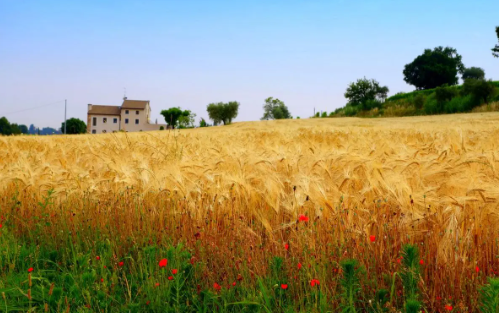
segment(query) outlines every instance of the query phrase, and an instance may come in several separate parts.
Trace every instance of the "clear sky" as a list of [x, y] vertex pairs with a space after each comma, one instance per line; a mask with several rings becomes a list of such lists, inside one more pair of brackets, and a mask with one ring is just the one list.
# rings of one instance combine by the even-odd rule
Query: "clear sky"
[[206, 106], [212, 102], [237, 100], [242, 104], [236, 121], [258, 120], [262, 115], [263, 100], [270, 96], [279, 98], [287, 104], [293, 116], [308, 117], [316, 110], [331, 111], [345, 104], [344, 91], [349, 83], [363, 77], [373, 78], [390, 88], [390, 94], [414, 89], [403, 81], [403, 67], [427, 48], [450, 46], [456, 48], [466, 66], [483, 67], [487, 77], [499, 81], [499, 59], [491, 57], [491, 49], [497, 42], [495, 26], [499, 25], [499, 0], [416, 1], [384, 0], [252, 0], [100, 1], [0, 0], [0, 116], [5, 116], [12, 122], [59, 128], [64, 116], [63, 102], [42, 108], [11, 113], [67, 99], [69, 116], [86, 120], [87, 104], [121, 105], [125, 86], [129, 99], [151, 100], [152, 120], [163, 121], [158, 111], [174, 106], [192, 110], [200, 117], [207, 117]]

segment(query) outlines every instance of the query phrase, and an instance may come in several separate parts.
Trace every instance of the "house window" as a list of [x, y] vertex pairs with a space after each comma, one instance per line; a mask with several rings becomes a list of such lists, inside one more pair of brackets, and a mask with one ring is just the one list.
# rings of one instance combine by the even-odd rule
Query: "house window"
[[103, 129], [102, 133], [106, 133], [108, 131], [104, 130]]
[[137, 109], [136, 114], [137, 115], [139, 115], [139, 111]]
[[96, 126], [97, 122], [97, 118], [95, 117], [93, 117], [93, 124], [92, 122], [93, 126]]
[[94, 130], [96, 129], [92, 130], [92, 134], [96, 134], [96, 130]]
[[139, 124], [139, 119], [135, 119], [135, 124]]
[[125, 110], [125, 114], [129, 114], [129, 110]]
[[129, 119], [125, 119], [125, 124], [128, 124], [129, 123]]
[[103, 118], [103, 123], [107, 123], [107, 118]]
[[114, 118], [113, 121], [114, 124], [116, 124], [118, 120], [117, 118]]

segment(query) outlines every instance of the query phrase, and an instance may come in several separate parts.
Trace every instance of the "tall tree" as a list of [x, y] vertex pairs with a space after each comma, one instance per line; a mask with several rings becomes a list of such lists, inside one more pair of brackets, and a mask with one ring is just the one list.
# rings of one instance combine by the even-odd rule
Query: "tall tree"
[[26, 125], [22, 124], [18, 125], [18, 126], [22, 134], [28, 134], [28, 129]]
[[[493, 56], [499, 58], [499, 44], [496, 44], [494, 48], [492, 48], [493, 54]], [[499, 26], [497, 26], [496, 29], [496, 34], [499, 42]]]
[[189, 110], [184, 110], [178, 120], [179, 128], [185, 128], [194, 127], [194, 125], [196, 114], [192, 112]]
[[[86, 133], [86, 124], [81, 120], [77, 118], [71, 118], [67, 120], [67, 125], [66, 130], [67, 134], [81, 134]], [[61, 129], [63, 133], [65, 124], [66, 123], [62, 122]]]
[[484, 79], [485, 77], [485, 73], [483, 69], [478, 67], [471, 67], [465, 69], [462, 76], [462, 79], [465, 80], [469, 78], [476, 79]]
[[418, 90], [425, 89], [431, 89], [445, 84], [452, 85], [456, 85], [458, 82], [458, 73], [463, 73], [464, 69], [461, 56], [457, 53], [456, 49], [448, 47], [444, 48], [440, 46], [432, 50], [430, 49], [425, 49], [423, 54], [417, 57], [413, 62], [406, 65], [403, 72], [405, 81], [409, 84], [414, 85]]
[[264, 116], [263, 114], [262, 120], [277, 119], [291, 119], [292, 117], [290, 112], [288, 108], [283, 101], [280, 100], [276, 98], [275, 99], [272, 97], [268, 97], [270, 98], [265, 99], [265, 102], [263, 106], [264, 112]]
[[159, 114], [163, 115], [167, 124], [172, 127], [176, 127], [179, 119], [181, 116], [185, 116], [185, 114], [183, 110], [182, 110], [178, 107], [173, 107], [166, 110], [162, 110]]
[[215, 125], [222, 123], [225, 125], [232, 123], [232, 120], [236, 118], [238, 114], [238, 110], [240, 105], [240, 103], [236, 101], [232, 101], [227, 103], [220, 102], [216, 103], [210, 103], [207, 107], [207, 111], [210, 119], [212, 119]]
[[378, 106], [381, 106], [381, 102], [385, 100], [390, 89], [386, 86], [381, 86], [380, 83], [373, 79], [370, 80], [364, 77], [365, 78], [359, 79], [355, 82], [350, 83], [344, 95], [348, 100], [348, 105], [355, 106], [359, 106], [363, 109], [368, 110]]

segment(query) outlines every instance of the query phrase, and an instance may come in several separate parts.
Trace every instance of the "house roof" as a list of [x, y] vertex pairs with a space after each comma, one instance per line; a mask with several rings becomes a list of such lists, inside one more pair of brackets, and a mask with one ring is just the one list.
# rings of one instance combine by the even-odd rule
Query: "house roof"
[[98, 105], [92, 105], [91, 109], [88, 112], [88, 114], [107, 115], [120, 115], [121, 113], [121, 108], [118, 106]]
[[124, 100], [121, 108], [124, 109], [145, 109], [147, 104], [150, 102], [147, 100]]

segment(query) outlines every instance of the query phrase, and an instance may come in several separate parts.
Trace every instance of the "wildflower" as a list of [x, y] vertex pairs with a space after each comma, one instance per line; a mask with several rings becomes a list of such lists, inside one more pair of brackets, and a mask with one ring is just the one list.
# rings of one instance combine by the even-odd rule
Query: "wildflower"
[[396, 258], [398, 259], [396, 260], [398, 264], [401, 264], [401, 262], [403, 258], [404, 257], [398, 257], [400, 258]]
[[215, 283], [214, 282], [213, 287], [216, 291], [220, 291], [221, 290], [221, 286], [217, 283]]
[[166, 267], [168, 262], [168, 260], [166, 259], [162, 259], [161, 261], [160, 259], [159, 266], [161, 268]]
[[32, 267], [28, 269], [28, 272], [31, 273], [34, 269]]
[[375, 242], [376, 238], [376, 236], [372, 235], [371, 234], [369, 238], [371, 242]]
[[122, 261], [117, 264], [121, 267], [124, 265], [124, 262]]
[[298, 263], [298, 269], [299, 271], [302, 267], [302, 264], [300, 263]]
[[105, 269], [108, 267], [105, 265], [102, 267]]
[[234, 281], [232, 284], [232, 286], [236, 286], [236, 282]]
[[450, 305], [445, 305], [445, 309], [450, 312], [451, 311], [453, 310], [453, 307]]
[[0, 228], [2, 228], [2, 224], [0, 224]]
[[169, 276], [168, 279], [169, 280], [173, 280], [173, 276]]
[[157, 287], [161, 284], [157, 282], [156, 284], [155, 282], [155, 287]]
[[100, 260], [100, 256], [96, 256], [96, 260]]
[[286, 290], [288, 288], [288, 284], [281, 284], [281, 289]]
[[288, 250], [289, 249], [289, 245], [287, 242], [285, 245], [285, 249]]
[[149, 305], [150, 303], [149, 299], [146, 303], [146, 305]]
[[424, 260], [422, 258], [419, 262], [420, 265], [423, 265], [424, 264]]
[[309, 218], [303, 214], [300, 214], [299, 217], [299, 221], [308, 222], [309, 220]]
[[104, 280], [105, 279], [101, 278], [101, 282], [104, 282]]
[[319, 280], [315, 279], [312, 279], [310, 283], [311, 286], [313, 287], [317, 285], [318, 287], [320, 284]]
[[476, 273], [479, 273], [480, 270], [478, 266], [476, 266], [475, 269]]
[[172, 274], [175, 274], [173, 275], [177, 274], [178, 270], [177, 272], [177, 269], [173, 269], [172, 272]]

